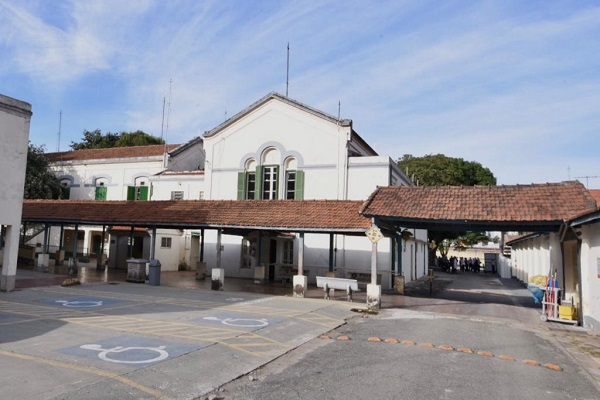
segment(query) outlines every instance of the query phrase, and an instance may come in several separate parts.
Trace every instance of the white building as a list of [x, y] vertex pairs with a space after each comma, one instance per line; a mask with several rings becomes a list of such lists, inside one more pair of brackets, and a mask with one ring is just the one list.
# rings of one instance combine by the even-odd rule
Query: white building
[[[585, 327], [600, 333], [600, 213], [598, 209], [567, 221], [559, 232], [545, 233], [532, 233], [510, 241], [512, 256], [512, 276], [527, 284], [532, 276], [540, 275], [556, 277], [561, 291], [560, 300], [573, 304], [577, 312], [577, 317]], [[590, 191], [592, 197], [596, 198], [597, 203], [600, 199], [600, 191]]]
[[30, 121], [32, 113], [30, 104], [8, 97], [0, 95], [0, 140], [2, 144], [0, 148], [0, 183], [2, 187], [0, 194], [0, 260], [2, 264], [2, 272], [0, 276], [0, 291], [12, 291], [15, 286], [16, 269], [19, 246], [19, 242], [26, 167], [28, 148]]
[[[166, 153], [151, 146], [141, 148], [89, 150], [49, 154], [53, 169], [64, 184], [71, 188], [71, 199], [122, 200], [224, 200], [253, 199], [276, 200], [366, 200], [377, 186], [413, 185], [391, 158], [378, 155], [353, 129], [351, 120], [337, 118], [275, 93], [271, 93], [213, 129], [183, 145], [168, 147]], [[268, 279], [278, 279], [281, 269], [297, 266], [298, 241], [295, 235], [270, 232], [261, 234], [261, 254], [257, 254], [258, 232], [225, 234], [221, 238], [222, 247], [219, 255], [216, 248], [217, 232], [212, 230], [201, 231], [163, 231], [156, 233], [156, 258], [161, 261], [163, 270], [174, 270], [187, 266], [193, 268], [199, 260], [205, 262], [209, 269], [216, 265], [218, 255], [227, 276], [253, 278], [256, 263], [264, 264]], [[316, 276], [332, 270], [341, 277], [352, 276], [367, 280], [371, 262], [371, 242], [365, 237], [352, 237], [343, 235], [307, 234], [304, 239], [304, 269], [309, 271], [309, 283], [313, 283]], [[415, 231], [416, 239], [398, 246], [395, 238], [383, 240], [378, 244], [378, 275], [384, 288], [391, 288], [396, 265], [402, 265], [408, 282], [427, 273], [427, 231]], [[145, 232], [124, 227], [113, 227], [111, 233], [109, 267], [123, 268], [127, 256], [148, 258], [150, 236]], [[85, 228], [80, 248], [93, 254], [97, 249], [97, 237], [102, 231], [97, 228]], [[131, 236], [142, 237], [135, 243], [131, 246]], [[148, 152], [142, 156], [135, 152]]]

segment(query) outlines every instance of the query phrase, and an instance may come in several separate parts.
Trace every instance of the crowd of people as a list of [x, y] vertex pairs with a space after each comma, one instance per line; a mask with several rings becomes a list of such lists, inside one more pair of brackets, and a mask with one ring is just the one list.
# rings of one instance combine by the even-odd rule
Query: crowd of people
[[458, 257], [452, 256], [448, 259], [445, 254], [444, 256], [438, 257], [436, 261], [438, 266], [445, 272], [455, 273], [459, 270], [463, 272], [471, 271], [469, 272], [479, 273], [481, 269], [481, 261], [478, 257], [474, 258]]

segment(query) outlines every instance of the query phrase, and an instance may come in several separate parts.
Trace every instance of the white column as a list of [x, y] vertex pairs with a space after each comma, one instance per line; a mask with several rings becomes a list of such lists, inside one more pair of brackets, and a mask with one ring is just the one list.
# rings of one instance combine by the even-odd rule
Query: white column
[[17, 264], [18, 251], [19, 247], [19, 239], [20, 233], [18, 227], [11, 225], [7, 225], [6, 229], [5, 244], [3, 258], [3, 263], [2, 272], [0, 276], [0, 291], [4, 291], [6, 292], [13, 291], [15, 287]]
[[303, 273], [304, 249], [304, 233], [300, 233], [298, 240], [298, 274], [293, 277], [293, 297], [304, 297], [307, 289], [307, 277]]
[[381, 286], [377, 284], [377, 243], [372, 243], [371, 266], [371, 284], [367, 284], [367, 307], [370, 309], [379, 309], [381, 301]]

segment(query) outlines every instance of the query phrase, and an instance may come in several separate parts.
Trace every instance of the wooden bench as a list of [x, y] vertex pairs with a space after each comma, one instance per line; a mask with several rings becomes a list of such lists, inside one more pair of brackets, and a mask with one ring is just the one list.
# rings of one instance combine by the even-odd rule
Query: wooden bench
[[328, 277], [316, 276], [317, 283], [317, 287], [324, 289], [324, 299], [330, 299], [330, 289], [346, 290], [347, 295], [347, 299], [351, 302], [353, 301], [352, 296], [353, 292], [359, 291], [358, 287], [358, 283], [356, 279], [336, 278], [332, 277]]

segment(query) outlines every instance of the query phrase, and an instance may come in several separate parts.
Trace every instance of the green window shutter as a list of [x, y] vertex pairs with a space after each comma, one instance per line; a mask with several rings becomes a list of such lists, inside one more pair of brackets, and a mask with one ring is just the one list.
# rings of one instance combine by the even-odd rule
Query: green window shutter
[[237, 196], [237, 200], [241, 200], [245, 199], [246, 183], [246, 179], [247, 175], [246, 172], [239, 172], [238, 175]]
[[127, 200], [135, 200], [136, 196], [136, 188], [133, 186], [128, 186], [127, 189]]
[[139, 187], [139, 191], [140, 197], [139, 195], [139, 200], [146, 201], [149, 199], [149, 195], [148, 197], [149, 191], [149, 187], [147, 186], [141, 186]]
[[262, 195], [263, 181], [264, 180], [263, 173], [263, 169], [265, 169], [261, 166], [257, 166], [256, 169], [256, 178], [255, 195], [255, 199], [262, 199]]
[[295, 173], [295, 190], [294, 199], [297, 200], [302, 200], [304, 199], [303, 195], [304, 187], [304, 171], [298, 170]]
[[100, 187], [96, 187], [95, 192], [95, 200], [106, 200], [107, 196], [107, 187], [101, 186]]

